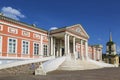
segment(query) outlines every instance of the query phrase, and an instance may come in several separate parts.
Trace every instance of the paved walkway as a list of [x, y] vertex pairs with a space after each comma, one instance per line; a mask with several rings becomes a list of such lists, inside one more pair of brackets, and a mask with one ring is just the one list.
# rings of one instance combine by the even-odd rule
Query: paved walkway
[[102, 69], [94, 70], [89, 70], [73, 71], [56, 71], [49, 73], [45, 76], [35, 76], [31, 74], [24, 74], [26, 73], [22, 74], [17, 74], [3, 73], [5, 74], [1, 73], [0, 74], [0, 80], [120, 80], [120, 68], [106, 68]]

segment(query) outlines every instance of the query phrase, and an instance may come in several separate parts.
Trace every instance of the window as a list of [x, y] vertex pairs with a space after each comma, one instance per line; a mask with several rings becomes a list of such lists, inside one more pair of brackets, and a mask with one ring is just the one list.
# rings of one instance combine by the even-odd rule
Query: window
[[39, 44], [38, 43], [34, 43], [34, 55], [38, 55], [39, 53]]
[[8, 53], [17, 53], [17, 49], [16, 51], [17, 47], [17, 43], [16, 39], [12, 38], [9, 38], [8, 45]]
[[0, 25], [0, 31], [4, 30], [3, 29], [3, 25]]
[[0, 54], [2, 51], [2, 37], [0, 35]]
[[47, 56], [47, 45], [43, 45], [43, 52], [44, 56]]
[[79, 33], [82, 31], [80, 30], [82, 29], [78, 28], [77, 27], [76, 32], [80, 32]]
[[29, 54], [29, 42], [27, 41], [22, 41], [22, 53], [25, 54]]

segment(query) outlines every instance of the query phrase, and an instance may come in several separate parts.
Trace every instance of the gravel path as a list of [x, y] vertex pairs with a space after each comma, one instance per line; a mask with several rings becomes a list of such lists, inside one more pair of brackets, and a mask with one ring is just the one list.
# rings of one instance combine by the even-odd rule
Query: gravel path
[[51, 72], [44, 76], [37, 76], [30, 74], [24, 74], [26, 73], [22, 74], [16, 74], [4, 73], [4, 75], [1, 71], [0, 74], [0, 80], [120, 80], [120, 68], [105, 68], [103, 69], [89, 70], [73, 71], [57, 71]]

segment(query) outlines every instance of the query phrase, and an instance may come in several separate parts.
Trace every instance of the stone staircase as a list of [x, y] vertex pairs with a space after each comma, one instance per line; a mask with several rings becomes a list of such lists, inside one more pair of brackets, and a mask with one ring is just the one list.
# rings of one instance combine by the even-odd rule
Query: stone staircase
[[[24, 74], [22, 73], [30, 74], [34, 74], [35, 69], [37, 69], [40, 64], [39, 61], [38, 63], [28, 64], [18, 66], [9, 68], [3, 69], [0, 70], [0, 74], [7, 74], [5, 73], [10, 74]], [[34, 64], [34, 67], [31, 66]]]
[[7, 74], [5, 73], [9, 74], [13, 74], [26, 73], [31, 74], [35, 73], [35, 71], [39, 66], [41, 63], [49, 60], [54, 59], [54, 56], [49, 56], [51, 57], [47, 57], [38, 59], [33, 59], [29, 60], [19, 61], [11, 63], [5, 64], [0, 65], [0, 74]]
[[40, 65], [39, 66], [36, 70], [35, 68], [35, 75], [46, 75], [46, 73], [53, 71], [58, 69], [61, 64], [65, 61], [66, 57], [58, 57], [60, 58], [56, 58], [45, 62]]
[[68, 60], [66, 59], [63, 63], [63, 65], [62, 63], [58, 69], [59, 70], [84, 70], [91, 69], [95, 69], [104, 68], [100, 66], [90, 62], [86, 60], [81, 61], [83, 60]]

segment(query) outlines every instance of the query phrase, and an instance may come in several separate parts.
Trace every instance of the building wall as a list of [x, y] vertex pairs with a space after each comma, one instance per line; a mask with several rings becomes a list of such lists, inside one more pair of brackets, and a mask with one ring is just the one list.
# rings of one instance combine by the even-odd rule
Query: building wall
[[[97, 61], [100, 60], [102, 60], [102, 48], [98, 46], [88, 46], [88, 54], [89, 58]], [[77, 43], [76, 43], [76, 50], [80, 55], [81, 57], [80, 51], [81, 53], [80, 49], [81, 51], [81, 44]], [[85, 44], [82, 44], [83, 49], [83, 53], [84, 57], [86, 57], [85, 50]]]
[[[12, 22], [5, 20], [0, 20], [0, 45], [1, 43], [0, 48], [0, 57], [13, 58], [20, 58], [24, 59], [31, 58], [40, 58], [45, 56], [49, 56], [48, 46], [50, 46], [49, 44], [47, 31], [41, 31], [37, 29], [34, 28], [34, 26], [29, 27], [24, 25], [13, 22]], [[101, 53], [103, 52], [100, 52], [98, 47], [94, 46], [89, 46], [88, 49], [88, 54], [91, 59], [97, 60], [101, 59]], [[81, 57], [81, 45], [82, 47], [83, 56], [86, 57], [86, 51], [85, 53], [86, 49], [84, 41], [83, 44], [77, 43], [76, 44], [76, 51]], [[62, 39], [62, 43], [64, 47], [64, 42]], [[36, 54], [33, 53], [37, 52], [36, 53]], [[15, 47], [15, 52], [14, 50]], [[38, 55], [37, 53], [38, 50]], [[84, 33], [83, 35], [85, 35]], [[26, 47], [27, 46], [29, 47]], [[100, 49], [101, 51], [101, 48]]]
[[[44, 32], [40, 32], [39, 30], [35, 30], [35, 29], [30, 27], [30, 28], [26, 26], [19, 25], [14, 23], [11, 23], [6, 21], [0, 20], [0, 42], [2, 43], [0, 47], [2, 47], [0, 51], [0, 56], [5, 57], [9, 57], [16, 58], [14, 57], [25, 58], [38, 58], [43, 57], [44, 47], [44, 45], [47, 45], [48, 47], [48, 36], [46, 31], [46, 33]], [[14, 53], [10, 53], [9, 49], [11, 49], [8, 47], [12, 47], [10, 45], [10, 43], [11, 45], [10, 40], [15, 40], [16, 46], [15, 51], [16, 49], [15, 53], [13, 52]], [[24, 41], [28, 42], [28, 54], [23, 54], [23, 42], [26, 42]], [[39, 44], [38, 45], [37, 50], [35, 47], [36, 51], [40, 51], [39, 52], [39, 54], [35, 55], [34, 52], [35, 50], [34, 49], [35, 45]], [[12, 48], [13, 50], [13, 45]], [[27, 51], [26, 48], [25, 50]], [[47, 53], [48, 55], [48, 50]], [[39, 50], [38, 49], [39, 47]]]

